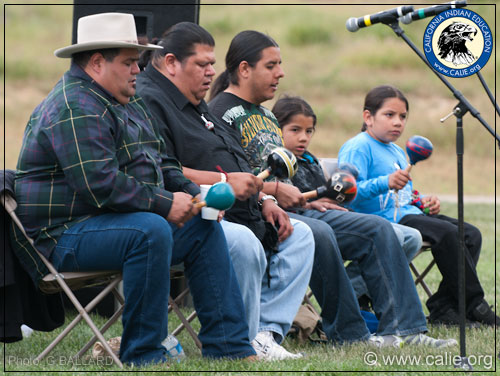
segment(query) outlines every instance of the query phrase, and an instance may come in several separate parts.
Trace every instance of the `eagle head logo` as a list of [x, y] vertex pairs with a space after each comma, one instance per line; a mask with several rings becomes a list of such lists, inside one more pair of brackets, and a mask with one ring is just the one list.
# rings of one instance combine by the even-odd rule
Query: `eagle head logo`
[[465, 64], [470, 65], [476, 61], [477, 59], [467, 47], [466, 42], [472, 42], [477, 33], [477, 28], [461, 22], [453, 22], [444, 29], [440, 35], [438, 40], [439, 56], [445, 60], [452, 63], [456, 66], [460, 64]]

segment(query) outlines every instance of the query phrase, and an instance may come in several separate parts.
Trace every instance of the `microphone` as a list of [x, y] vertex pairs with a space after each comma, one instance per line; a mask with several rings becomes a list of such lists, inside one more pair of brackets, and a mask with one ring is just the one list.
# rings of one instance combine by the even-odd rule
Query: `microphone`
[[405, 6], [401, 6], [390, 10], [382, 11], [372, 15], [365, 15], [364, 17], [356, 18], [353, 17], [348, 19], [346, 22], [346, 27], [348, 31], [355, 32], [360, 28], [367, 27], [377, 23], [389, 23], [397, 21], [398, 18], [403, 16], [409, 13], [414, 11], [414, 7], [410, 5]]
[[428, 17], [434, 16], [444, 11], [455, 8], [462, 8], [467, 6], [467, 0], [459, 0], [443, 4], [420, 9], [406, 14], [400, 18], [400, 21], [405, 24], [409, 24], [413, 21], [422, 19]]

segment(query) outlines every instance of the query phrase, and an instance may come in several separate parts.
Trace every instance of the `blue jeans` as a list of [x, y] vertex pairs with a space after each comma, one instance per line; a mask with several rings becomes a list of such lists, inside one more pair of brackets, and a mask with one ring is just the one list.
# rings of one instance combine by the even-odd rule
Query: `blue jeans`
[[419, 231], [413, 228], [396, 223], [391, 223], [394, 231], [409, 263], [415, 256], [422, 247], [423, 240], [421, 235]]
[[305, 294], [311, 276], [314, 254], [314, 240], [310, 229], [305, 224], [295, 220], [290, 220], [294, 227], [293, 233], [283, 242], [278, 245], [279, 253], [272, 255], [270, 261], [270, 272], [271, 278], [269, 287], [266, 270], [267, 262], [264, 248], [253, 232], [246, 227], [238, 224], [223, 220], [221, 223], [226, 237], [231, 257], [243, 298], [249, 327], [249, 337], [252, 341], [259, 331], [272, 331], [277, 342], [281, 343], [284, 337], [289, 330]]
[[[395, 223], [391, 223], [394, 231], [409, 263], [413, 259], [416, 254], [422, 247], [422, 237], [419, 231], [413, 228]], [[353, 260], [346, 268], [347, 273], [351, 281], [352, 285], [357, 297], [364, 295], [369, 296], [368, 288], [363, 278], [357, 261]]]
[[360, 312], [358, 303], [345, 269], [334, 232], [328, 224], [320, 220], [292, 213], [288, 213], [290, 217], [304, 222], [312, 229], [315, 245], [313, 270], [309, 284], [316, 299], [321, 308], [322, 326], [328, 339], [338, 344], [369, 339], [370, 333]]
[[201, 216], [195, 216], [180, 229], [154, 213], [137, 212], [135, 213], [105, 214], [88, 219], [65, 230], [51, 256], [51, 260], [58, 271], [122, 270], [125, 304], [122, 320], [123, 330], [120, 357], [123, 362], [137, 364], [165, 361], [165, 349], [160, 343], [167, 337], [168, 327], [167, 309], [170, 284], [169, 273], [170, 265], [184, 262], [186, 275], [201, 325], [199, 337], [203, 345], [202, 352], [204, 356], [217, 358], [221, 357], [240, 358], [255, 354], [248, 340], [248, 327], [244, 319], [244, 308], [239, 288], [229, 256], [227, 246], [221, 226], [215, 222], [201, 220]]
[[391, 224], [378, 216], [344, 211], [330, 210], [323, 212], [315, 210], [305, 210], [301, 212], [302, 216], [318, 219], [328, 224], [334, 232], [343, 260], [357, 260], [372, 299], [374, 311], [379, 321], [378, 335], [383, 335], [393, 334], [398, 335], [405, 335], [427, 331], [426, 319], [404, 254]]

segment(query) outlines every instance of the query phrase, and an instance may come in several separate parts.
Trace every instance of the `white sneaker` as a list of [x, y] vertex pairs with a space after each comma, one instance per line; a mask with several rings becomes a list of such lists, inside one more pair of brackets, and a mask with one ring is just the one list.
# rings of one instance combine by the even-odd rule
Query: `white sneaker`
[[428, 336], [422, 333], [414, 334], [403, 337], [404, 343], [411, 345], [419, 345], [431, 347], [436, 348], [440, 348], [456, 346], [459, 343], [454, 339], [436, 339]]
[[369, 339], [368, 340], [369, 343], [379, 348], [386, 347], [390, 347], [401, 348], [403, 345], [403, 340], [399, 337], [395, 335], [385, 335], [381, 336], [375, 335], [371, 335]]
[[264, 331], [258, 333], [255, 338], [251, 343], [252, 346], [256, 352], [259, 360], [264, 360], [269, 361], [289, 359], [296, 359], [304, 357], [302, 354], [294, 354], [289, 352], [275, 341], [274, 337], [272, 333], [268, 331]]

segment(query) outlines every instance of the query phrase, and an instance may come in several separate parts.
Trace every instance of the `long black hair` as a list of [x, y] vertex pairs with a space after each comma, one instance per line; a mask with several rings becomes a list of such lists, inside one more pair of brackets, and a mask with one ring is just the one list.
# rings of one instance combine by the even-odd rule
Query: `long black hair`
[[162, 38], [153, 40], [152, 43], [162, 46], [162, 50], [145, 51], [141, 56], [139, 64], [141, 68], [145, 67], [151, 59], [152, 64], [158, 67], [159, 62], [166, 54], [171, 53], [175, 55], [176, 59], [182, 63], [184, 60], [195, 53], [195, 44], [207, 45], [213, 47], [215, 46], [215, 42], [211, 34], [202, 27], [197, 24], [190, 22], [181, 22], [172, 26], [164, 32]]
[[[367, 93], [365, 100], [363, 111], [368, 110], [370, 114], [375, 115], [378, 110], [382, 107], [386, 99], [394, 98], [398, 98], [404, 102], [406, 106], [406, 110], [409, 111], [409, 105], [408, 101], [404, 95], [400, 90], [395, 87], [391, 85], [382, 85], [374, 88]], [[366, 123], [364, 121], [361, 130], [362, 132], [366, 131], [367, 127]]]
[[247, 30], [239, 33], [233, 38], [231, 42], [225, 58], [226, 69], [218, 77], [213, 83], [210, 94], [210, 101], [219, 93], [225, 90], [230, 84], [238, 85], [238, 72], [239, 66], [242, 61], [246, 61], [253, 68], [262, 57], [262, 50], [269, 47], [279, 47], [277, 43], [269, 36], [260, 32], [252, 30]]

